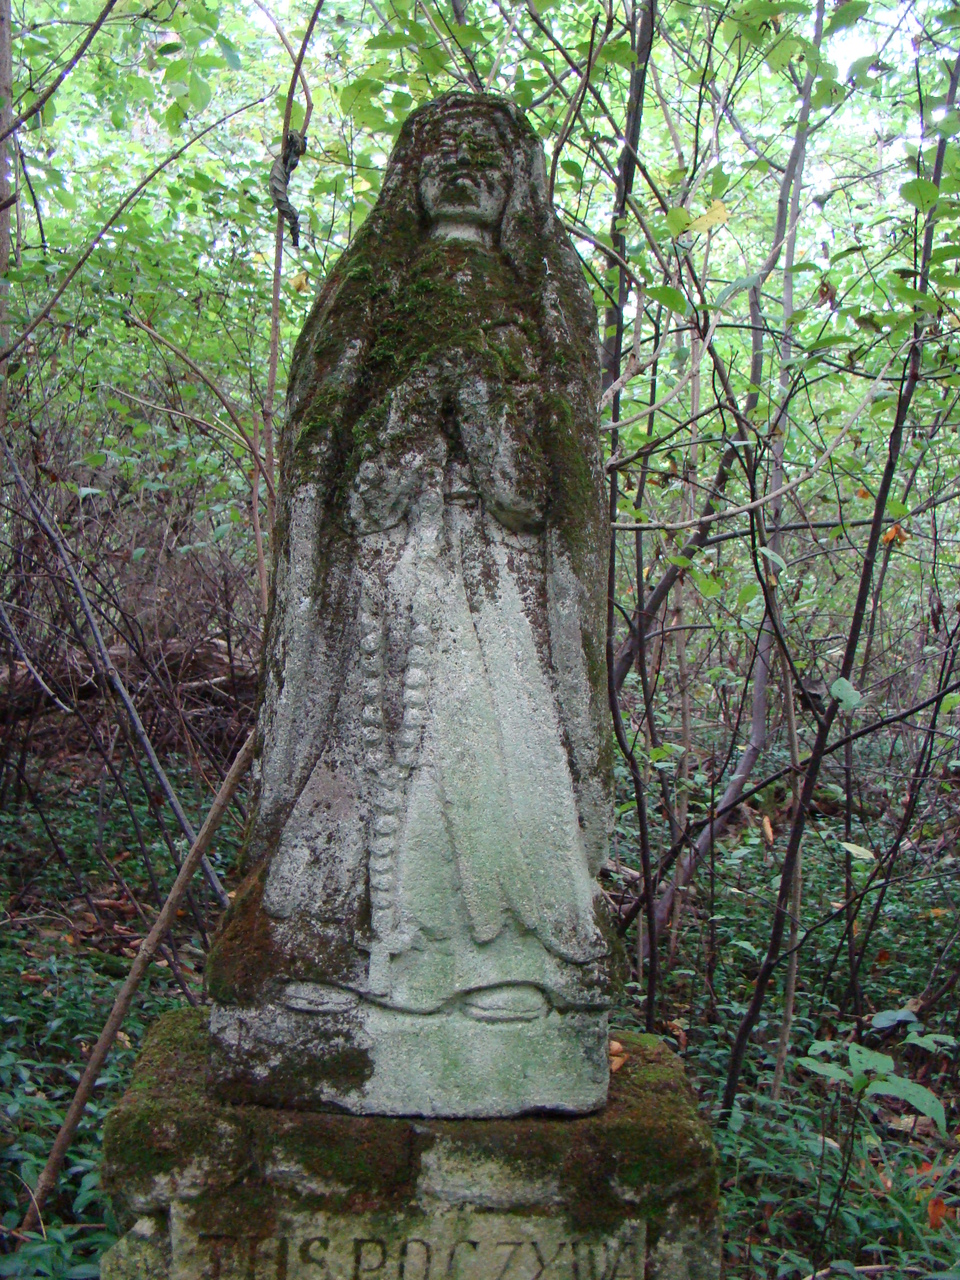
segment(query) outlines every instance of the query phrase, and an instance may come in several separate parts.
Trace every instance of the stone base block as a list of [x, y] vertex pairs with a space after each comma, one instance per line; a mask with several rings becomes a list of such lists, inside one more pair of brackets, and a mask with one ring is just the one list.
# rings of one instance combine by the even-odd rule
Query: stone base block
[[151, 1033], [130, 1089], [107, 1122], [103, 1176], [130, 1230], [102, 1259], [103, 1280], [717, 1280], [720, 1244], [714, 1148], [677, 1061], [656, 1039], [618, 1034], [627, 1058], [612, 1078], [608, 1105], [598, 1113], [573, 1119], [543, 1116], [504, 1120], [441, 1120], [297, 1112], [216, 1103], [207, 1089], [208, 1035], [204, 1013], [187, 1010], [163, 1017]]

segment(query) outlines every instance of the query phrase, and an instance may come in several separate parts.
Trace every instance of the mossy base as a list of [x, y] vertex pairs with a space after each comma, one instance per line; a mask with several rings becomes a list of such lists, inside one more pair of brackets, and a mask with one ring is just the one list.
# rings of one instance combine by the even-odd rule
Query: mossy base
[[151, 1033], [127, 1094], [107, 1121], [103, 1177], [131, 1231], [102, 1259], [103, 1280], [382, 1280], [712, 1280], [719, 1275], [720, 1242], [715, 1151], [676, 1058], [653, 1038], [616, 1033], [628, 1056], [611, 1081], [610, 1100], [602, 1112], [573, 1119], [542, 1116], [507, 1120], [432, 1120], [296, 1112], [219, 1104], [206, 1090], [209, 1037], [203, 1011], [185, 1010], [162, 1018]]

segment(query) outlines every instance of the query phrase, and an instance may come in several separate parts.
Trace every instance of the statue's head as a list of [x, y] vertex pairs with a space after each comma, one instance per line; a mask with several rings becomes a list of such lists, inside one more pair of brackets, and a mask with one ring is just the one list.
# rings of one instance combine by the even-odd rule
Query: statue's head
[[499, 228], [513, 184], [514, 164], [508, 130], [499, 122], [497, 114], [478, 115], [476, 111], [450, 109], [442, 121], [432, 148], [420, 164], [418, 190], [421, 209], [432, 232], [451, 238], [475, 238], [477, 229], [492, 233]]
[[557, 232], [549, 201], [542, 145], [523, 113], [506, 99], [494, 95], [452, 92], [412, 113], [403, 126], [387, 166], [380, 197], [365, 226], [378, 238], [413, 234], [412, 240], [434, 237], [474, 240], [499, 245], [510, 259], [517, 258], [518, 239], [552, 238]]

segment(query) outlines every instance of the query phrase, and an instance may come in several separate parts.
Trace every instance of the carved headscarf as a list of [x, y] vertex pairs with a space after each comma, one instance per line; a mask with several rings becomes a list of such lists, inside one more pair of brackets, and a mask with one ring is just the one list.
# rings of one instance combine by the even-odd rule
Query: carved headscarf
[[[437, 150], [442, 133], [453, 128], [465, 135], [480, 122], [494, 128], [512, 164], [512, 181], [496, 244], [518, 280], [539, 340], [540, 366], [536, 373], [544, 401], [544, 449], [550, 456], [559, 522], [581, 525], [572, 541], [583, 547], [583, 533], [596, 552], [601, 544], [600, 483], [596, 404], [599, 383], [598, 348], [577, 335], [596, 333], [596, 313], [578, 258], [549, 201], [542, 146], [531, 126], [517, 106], [498, 96], [453, 92], [417, 110], [404, 123], [389, 161], [378, 201], [354, 240], [328, 276], [295, 348], [289, 381], [287, 422], [283, 439], [283, 486], [288, 496], [300, 482], [317, 483], [326, 494], [325, 508], [334, 520], [345, 488], [360, 462], [352, 430], [361, 415], [392, 388], [367, 368], [366, 356], [430, 230], [417, 193], [423, 160]], [[413, 358], [422, 359], [439, 340], [426, 326], [410, 335], [409, 359], [396, 367], [392, 383], [402, 382]], [[568, 462], [575, 456], [595, 458], [589, 477]], [[579, 447], [564, 448], [573, 435]]]

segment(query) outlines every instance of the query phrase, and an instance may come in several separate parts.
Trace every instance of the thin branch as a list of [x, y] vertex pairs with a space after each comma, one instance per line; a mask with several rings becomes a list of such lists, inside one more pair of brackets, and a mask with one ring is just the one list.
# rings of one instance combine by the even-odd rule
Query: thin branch
[[40, 111], [69, 75], [83, 56], [112, 10], [119, 0], [109, 0], [90, 28], [87, 35], [81, 43], [74, 55], [54, 80], [25, 111], [18, 116], [0, 132], [0, 142], [2, 142]]
[[198, 866], [205, 860], [204, 854], [254, 754], [255, 733], [251, 732], [232, 765], [219, 790], [152, 928], [144, 941], [118, 994], [106, 1023], [91, 1053], [71, 1104], [31, 1197], [31, 1205], [21, 1224], [21, 1231], [28, 1232], [36, 1228], [45, 1202], [57, 1182], [62, 1165], [105, 1061], [120, 1029], [149, 964], [165, 935], [175, 923], [178, 907]]

